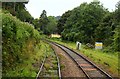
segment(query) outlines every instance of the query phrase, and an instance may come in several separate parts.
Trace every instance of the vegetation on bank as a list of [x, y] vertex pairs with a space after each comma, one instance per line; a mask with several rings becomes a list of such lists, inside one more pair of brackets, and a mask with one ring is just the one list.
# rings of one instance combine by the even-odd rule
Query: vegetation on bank
[[[36, 19], [34, 20], [32, 16], [30, 14], [26, 9], [25, 7], [25, 3], [14, 3], [10, 2], [10, 3], [3, 2], [2, 5], [2, 10], [0, 10], [0, 14], [2, 17], [2, 41], [3, 39], [2, 44], [3, 42], [2, 47], [2, 67], [3, 67], [2, 72], [3, 77], [36, 77], [37, 74], [42, 61], [46, 54], [50, 53], [51, 47], [47, 44], [43, 42], [40, 39], [44, 37], [43, 33], [48, 33], [46, 34], [53, 33], [54, 31], [54, 26], [56, 26], [56, 21], [55, 17], [49, 16], [47, 19], [47, 21], [50, 21], [46, 23], [48, 27], [42, 29], [41, 25], [45, 27], [44, 23], [46, 19], [46, 14], [44, 14], [44, 11], [39, 20]], [[39, 21], [39, 24], [37, 24], [38, 22]], [[45, 17], [43, 16], [45, 15]]]
[[93, 49], [95, 48], [92, 49], [83, 44], [82, 45], [82, 46], [80, 50], [76, 50], [76, 43], [75, 42], [63, 41], [61, 39], [57, 39], [54, 38], [50, 39], [50, 40], [64, 45], [78, 52], [88, 58], [101, 67], [101, 68], [106, 69], [106, 71], [110, 72], [113, 76], [118, 76], [118, 71], [120, 71], [119, 66], [118, 67], [119, 61], [118, 63], [119, 60], [118, 55], [120, 52], [106, 52], [106, 49], [98, 50]]
[[[2, 59], [3, 71], [2, 70], [3, 74], [4, 77], [23, 76], [30, 77], [30, 76], [34, 77], [37, 73], [40, 63], [44, 57], [44, 56], [46, 52], [46, 46], [47, 46], [49, 50], [51, 48], [45, 43], [40, 40], [43, 36], [42, 34], [49, 35], [53, 33], [57, 33], [61, 34], [61, 38], [63, 38], [56, 42], [58, 42], [68, 46], [69, 47], [73, 49], [76, 49], [76, 44], [73, 42], [78, 41], [79, 41], [83, 44], [89, 43], [93, 46], [96, 41], [103, 42], [105, 50], [104, 48], [102, 51], [94, 50], [89, 48], [84, 45], [80, 51], [86, 56], [89, 58], [91, 58], [94, 62], [99, 63], [109, 70], [112, 74], [113, 73], [117, 74], [117, 71], [120, 70], [118, 64], [118, 54], [120, 51], [120, 1], [118, 2], [116, 6], [116, 10], [114, 12], [110, 12], [106, 9], [104, 7], [99, 1], [95, 2], [94, 1], [90, 3], [83, 3], [79, 6], [73, 9], [66, 12], [62, 15], [60, 19], [56, 19], [56, 17], [52, 16], [47, 16], [47, 12], [44, 10], [38, 19], [33, 19], [33, 18], [25, 8], [25, 4], [21, 2], [22, 3], [6, 3], [4, 2], [2, 7], [3, 11], [0, 10], [0, 15], [2, 15], [2, 53], [3, 51], [2, 55], [3, 61]], [[67, 41], [71, 41], [72, 42], [67, 42]]]
[[48, 50], [50, 48], [49, 45], [41, 41], [40, 38], [44, 37], [42, 36], [44, 35], [40, 35], [38, 31], [34, 29], [34, 27], [30, 24], [25, 22], [21, 22], [20, 20], [15, 17], [12, 16], [9, 12], [3, 11], [4, 12], [0, 12], [1, 15], [2, 13], [2, 38], [3, 42], [2, 47], [2, 73], [3, 77], [36, 77], [37, 74], [42, 61], [44, 57], [49, 51], [45, 51], [47, 46]]

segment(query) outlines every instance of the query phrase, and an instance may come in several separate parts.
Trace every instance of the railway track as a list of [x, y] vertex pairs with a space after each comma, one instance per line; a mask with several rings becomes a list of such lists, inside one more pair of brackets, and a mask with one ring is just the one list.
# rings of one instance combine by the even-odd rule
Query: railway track
[[[41, 64], [41, 66], [36, 77], [36, 79], [39, 79], [44, 78], [42, 79], [46, 78], [49, 78], [54, 77], [58, 79], [61, 79], [61, 75], [60, 68], [59, 59], [56, 53], [55, 52], [51, 52], [53, 53], [49, 56], [45, 56]], [[53, 49], [52, 48], [52, 50], [53, 50]]]
[[53, 42], [47, 40], [47, 42], [48, 42], [57, 46], [67, 53], [70, 57], [76, 64], [79, 68], [79, 69], [83, 71], [83, 72], [86, 76], [87, 79], [113, 79], [111, 76], [97, 66], [87, 59], [81, 55], [67, 47], [57, 43]]

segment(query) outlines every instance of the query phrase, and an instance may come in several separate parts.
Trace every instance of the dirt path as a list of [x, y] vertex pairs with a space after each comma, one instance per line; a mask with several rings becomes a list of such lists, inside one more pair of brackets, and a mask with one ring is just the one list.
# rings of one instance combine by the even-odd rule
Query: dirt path
[[80, 70], [77, 66], [67, 54], [62, 50], [54, 45], [51, 45], [56, 53], [57, 53], [60, 59], [60, 65], [62, 66], [61, 69], [61, 73], [62, 77], [85, 77], [85, 76], [82, 71], [83, 70]]

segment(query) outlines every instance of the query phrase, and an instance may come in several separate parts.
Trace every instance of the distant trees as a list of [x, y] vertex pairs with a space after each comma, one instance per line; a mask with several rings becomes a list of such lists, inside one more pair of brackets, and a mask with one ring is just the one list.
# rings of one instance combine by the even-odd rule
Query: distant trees
[[33, 24], [35, 27], [35, 29], [40, 30], [38, 31], [43, 32], [43, 34], [49, 35], [53, 33], [56, 33], [57, 29], [56, 25], [57, 27], [57, 21], [56, 17], [52, 16], [48, 16], [47, 18], [47, 12], [44, 10], [43, 10], [39, 18], [40, 19], [34, 19]]
[[66, 11], [58, 21], [57, 26], [59, 35], [64, 29], [64, 25], [66, 22], [68, 17], [70, 16], [71, 12], [72, 11], [67, 11], [67, 13]]
[[48, 21], [49, 21], [47, 25], [46, 30], [48, 35], [51, 34], [58, 32], [57, 31], [57, 21], [55, 17], [53, 16], [48, 16]]
[[41, 27], [39, 27], [41, 31], [43, 31], [44, 34], [47, 34], [46, 30], [46, 26], [48, 22], [47, 13], [45, 10], [43, 10], [39, 18], [39, 26]]
[[120, 33], [120, 1], [117, 3], [115, 12], [110, 12], [101, 5], [100, 2], [95, 0], [95, 1], [88, 4], [89, 3], [83, 3], [79, 6], [70, 11], [66, 12], [62, 15], [60, 20], [58, 22], [57, 27], [59, 30], [58, 32], [62, 35], [62, 39], [64, 40], [73, 41], [79, 41], [86, 44], [86, 43], [90, 43], [93, 44], [97, 41], [103, 42], [104, 46], [107, 47], [111, 47], [112, 51], [114, 47], [115, 52], [116, 51], [120, 51]]

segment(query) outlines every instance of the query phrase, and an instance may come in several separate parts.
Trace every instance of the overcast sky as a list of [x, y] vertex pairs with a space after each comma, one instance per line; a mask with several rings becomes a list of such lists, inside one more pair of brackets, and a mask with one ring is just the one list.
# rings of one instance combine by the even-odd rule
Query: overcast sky
[[[26, 3], [26, 7], [27, 9], [34, 18], [38, 18], [44, 9], [45, 10], [47, 11], [47, 16], [59, 16], [60, 14], [60, 16], [65, 12], [69, 10], [71, 10], [76, 7], [80, 5], [81, 3], [86, 2], [90, 3], [90, 2], [94, 0], [29, 0], [29, 2], [27, 5]], [[115, 9], [115, 4], [120, 0], [99, 0], [103, 5], [106, 9], [107, 7], [109, 11], [114, 11]]]

